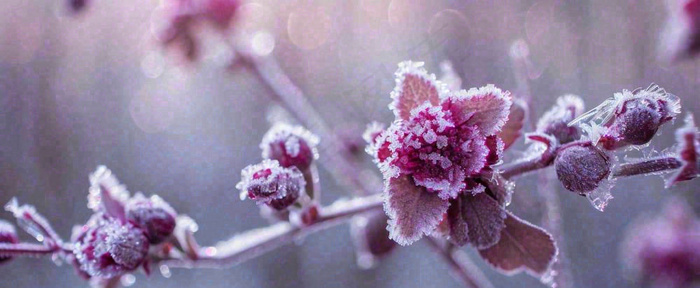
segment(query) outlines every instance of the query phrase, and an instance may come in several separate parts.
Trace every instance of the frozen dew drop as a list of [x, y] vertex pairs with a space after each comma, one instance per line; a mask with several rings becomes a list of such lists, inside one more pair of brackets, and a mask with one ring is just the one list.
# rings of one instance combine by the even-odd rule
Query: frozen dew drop
[[358, 267], [365, 270], [373, 268], [376, 264], [375, 257], [369, 253], [362, 253], [362, 255], [358, 255], [357, 259], [357, 263]]
[[45, 238], [44, 237], [43, 235], [39, 234], [37, 235], [35, 235], [36, 240], [39, 242], [43, 242]]
[[207, 256], [211, 257], [216, 255], [218, 252], [217, 248], [215, 247], [213, 247], [209, 246], [211, 247], [206, 247], [204, 250], [204, 254]]
[[161, 274], [164, 278], [170, 278], [172, 275], [170, 269], [167, 265], [160, 265], [159, 270]]
[[124, 275], [120, 278], [120, 284], [125, 287], [129, 287], [135, 284], [136, 280], [135, 276], [134, 275], [129, 273]]

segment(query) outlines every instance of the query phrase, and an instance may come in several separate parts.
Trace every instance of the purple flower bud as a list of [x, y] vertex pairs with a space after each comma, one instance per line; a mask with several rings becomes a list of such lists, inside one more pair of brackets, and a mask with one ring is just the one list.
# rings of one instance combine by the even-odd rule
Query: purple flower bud
[[262, 163], [246, 167], [242, 172], [242, 180], [236, 185], [237, 189], [241, 190], [241, 199], [249, 198], [258, 202], [258, 204], [266, 204], [275, 209], [280, 210], [285, 209], [293, 204], [299, 199], [306, 184], [302, 173], [295, 167], [287, 168], [281, 167], [278, 161], [274, 160], [263, 160]]
[[[15, 227], [7, 221], [0, 220], [0, 243], [19, 243], [19, 239], [16, 233]], [[5, 256], [0, 256], [0, 264], [8, 261], [13, 257]]]
[[581, 138], [581, 131], [579, 126], [570, 126], [567, 124], [583, 113], [584, 103], [580, 97], [573, 95], [564, 95], [566, 96], [559, 97], [555, 106], [553, 107], [542, 116], [538, 122], [536, 132], [551, 135], [557, 139], [560, 144], [566, 144], [577, 140]]
[[603, 152], [590, 144], [588, 145], [575, 145], [563, 148], [558, 154], [554, 162], [555, 167], [558, 178], [562, 183], [566, 189], [577, 193], [581, 195], [586, 195], [597, 188], [601, 182], [607, 178], [611, 170], [611, 163], [610, 158]]
[[138, 193], [126, 204], [126, 217], [131, 222], [144, 230], [151, 244], [156, 244], [160, 243], [172, 234], [175, 227], [175, 222], [176, 212], [170, 205], [157, 195], [154, 195], [149, 198], [145, 198], [142, 194]]
[[72, 11], [78, 13], [76, 12], [81, 12], [87, 5], [89, 1], [87, 0], [69, 0], [69, 6], [71, 10]]
[[262, 157], [265, 159], [277, 160], [282, 167], [288, 167], [295, 166], [301, 170], [306, 170], [317, 156], [316, 146], [319, 141], [317, 137], [307, 130], [300, 126], [293, 126], [283, 123], [278, 123], [273, 126], [265, 135], [260, 146], [262, 150]]
[[109, 278], [115, 277], [135, 269], [142, 264], [147, 255], [149, 247], [148, 239], [143, 230], [129, 223], [123, 224], [115, 219], [100, 219], [96, 220], [93, 218], [87, 225], [86, 230], [83, 235], [80, 235], [73, 252], [75, 257], [80, 265], [80, 269], [92, 277]]

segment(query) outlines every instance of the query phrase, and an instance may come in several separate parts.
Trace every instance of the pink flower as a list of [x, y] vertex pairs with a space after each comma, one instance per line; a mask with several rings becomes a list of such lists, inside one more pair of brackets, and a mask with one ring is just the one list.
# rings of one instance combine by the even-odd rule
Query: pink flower
[[[396, 121], [377, 137], [368, 132], [368, 140], [374, 140], [368, 150], [375, 158], [387, 184], [385, 191], [387, 195], [385, 206], [389, 219], [390, 237], [404, 246], [433, 231], [447, 211], [450, 201], [461, 195], [476, 195], [485, 191], [484, 187], [477, 179], [482, 170], [488, 169], [499, 160], [504, 146], [497, 134], [508, 119], [511, 102], [510, 94], [490, 85], [477, 89], [450, 91], [422, 68], [422, 63], [403, 62], [396, 73], [397, 85], [391, 95], [393, 101], [390, 106], [396, 116]], [[413, 208], [406, 205], [420, 205], [419, 213], [406, 214]], [[478, 246], [487, 246], [498, 239], [491, 239]], [[496, 200], [490, 199], [498, 209]]]

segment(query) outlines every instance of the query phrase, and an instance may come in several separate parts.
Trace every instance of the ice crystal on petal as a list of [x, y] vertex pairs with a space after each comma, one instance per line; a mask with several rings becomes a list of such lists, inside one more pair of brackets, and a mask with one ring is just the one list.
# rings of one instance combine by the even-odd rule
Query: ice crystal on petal
[[503, 91], [491, 84], [480, 88], [472, 88], [465, 92], [464, 90], [450, 95], [442, 104], [444, 108], [452, 112], [456, 126], [466, 125], [471, 126], [477, 126], [486, 135], [491, 135], [499, 132], [508, 119], [510, 108], [512, 104], [511, 96], [508, 91]]
[[242, 170], [241, 177], [241, 181], [235, 187], [241, 191], [240, 196], [242, 200], [249, 198], [258, 202], [258, 204], [266, 204], [278, 210], [282, 210], [290, 206], [299, 199], [302, 190], [306, 184], [302, 173], [295, 167], [287, 168], [281, 167], [278, 161], [265, 159], [262, 163], [249, 166]]
[[104, 211], [109, 215], [118, 219], [124, 219], [124, 206], [130, 195], [125, 186], [119, 183], [117, 179], [107, 167], [103, 166], [98, 166], [95, 172], [94, 172], [89, 176], [90, 184], [88, 199], [88, 207], [94, 211]]
[[316, 150], [319, 140], [317, 136], [300, 126], [294, 126], [284, 123], [277, 123], [265, 134], [260, 145], [263, 159], [270, 159], [279, 161], [280, 165], [284, 167], [288, 167], [295, 166], [300, 169], [305, 169], [310, 165], [312, 161], [318, 157], [318, 153]]
[[389, 107], [398, 119], [408, 120], [413, 109], [425, 103], [429, 103], [436, 106], [445, 92], [444, 84], [437, 81], [435, 75], [427, 73], [423, 66], [423, 62], [417, 62], [407, 61], [399, 63], [399, 68], [395, 74], [396, 80], [396, 87], [391, 93], [392, 102]]
[[479, 254], [489, 263], [502, 272], [508, 275], [516, 274], [524, 270], [530, 274], [544, 277], [551, 268], [552, 263], [554, 262], [558, 253], [558, 250], [551, 235], [542, 229], [525, 221], [517, 217], [508, 211], [505, 220], [505, 228], [501, 230], [501, 234], [500, 241], [494, 245], [488, 248], [479, 250]]
[[389, 219], [387, 228], [389, 232], [389, 237], [401, 245], [408, 245], [419, 239], [424, 235], [430, 234], [438, 225], [441, 222], [443, 214], [448, 210], [449, 202], [439, 198], [436, 194], [428, 192], [424, 187], [417, 186], [409, 176], [401, 176], [401, 177], [389, 179], [386, 183], [384, 208]]

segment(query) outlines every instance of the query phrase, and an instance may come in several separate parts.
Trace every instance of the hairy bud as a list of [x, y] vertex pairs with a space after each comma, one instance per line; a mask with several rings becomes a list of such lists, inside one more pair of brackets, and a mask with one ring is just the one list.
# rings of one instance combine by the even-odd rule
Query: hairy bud
[[292, 126], [282, 123], [278, 123], [273, 126], [265, 135], [260, 146], [262, 150], [262, 157], [265, 159], [277, 160], [282, 167], [288, 167], [295, 166], [301, 170], [306, 170], [317, 156], [316, 146], [319, 141], [317, 137], [307, 130], [300, 126]]
[[611, 164], [610, 159], [605, 153], [593, 146], [589, 145], [574, 145], [564, 148], [559, 152], [554, 162], [555, 167], [558, 178], [562, 183], [566, 189], [577, 193], [581, 195], [585, 195], [597, 188], [601, 182], [607, 178], [611, 170]]
[[[16, 233], [14, 226], [8, 222], [0, 219], [0, 243], [19, 243], [19, 239]], [[13, 257], [5, 256], [0, 256], [0, 264], [8, 261]]]
[[153, 195], [149, 199], [138, 193], [126, 204], [126, 217], [131, 222], [144, 230], [148, 239], [151, 244], [159, 244], [173, 233], [175, 226], [176, 211], [170, 205], [157, 195]]
[[123, 224], [115, 219], [100, 219], [96, 221], [90, 221], [84, 234], [80, 236], [76, 244], [73, 252], [75, 257], [80, 265], [80, 270], [92, 277], [108, 278], [112, 278], [133, 270], [143, 263], [148, 252], [149, 246], [148, 239], [143, 230], [129, 223]]
[[295, 167], [287, 168], [281, 167], [278, 161], [274, 160], [263, 160], [262, 163], [246, 167], [242, 172], [241, 181], [236, 186], [241, 192], [241, 199], [249, 198], [258, 202], [258, 204], [265, 204], [277, 210], [283, 210], [295, 203], [299, 199], [306, 184], [302, 173]]

